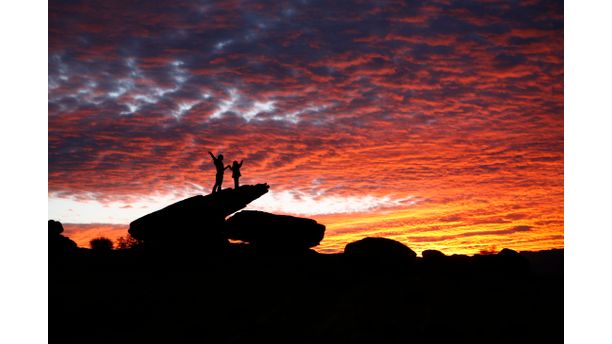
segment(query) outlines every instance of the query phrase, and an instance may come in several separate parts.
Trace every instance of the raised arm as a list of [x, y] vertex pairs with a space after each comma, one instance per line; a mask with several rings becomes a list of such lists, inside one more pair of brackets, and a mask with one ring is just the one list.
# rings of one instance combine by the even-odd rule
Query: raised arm
[[242, 165], [243, 163], [243, 160], [241, 160], [241, 161], [238, 165], [239, 169]]
[[208, 152], [214, 161], [216, 161], [217, 160], [215, 156], [209, 151]]

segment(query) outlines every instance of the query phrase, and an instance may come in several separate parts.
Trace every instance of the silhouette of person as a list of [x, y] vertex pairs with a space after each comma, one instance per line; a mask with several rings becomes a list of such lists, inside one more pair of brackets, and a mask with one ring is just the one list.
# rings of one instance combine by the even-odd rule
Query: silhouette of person
[[238, 189], [239, 185], [239, 179], [241, 175], [240, 170], [241, 167], [243, 163], [243, 161], [242, 159], [240, 163], [236, 162], [238, 161], [233, 161], [232, 167], [228, 165], [228, 166], [232, 172], [232, 177], [234, 180], [235, 189]]
[[229, 165], [224, 167], [223, 160], [223, 156], [224, 155], [220, 154], [216, 158], [209, 150], [208, 154], [209, 153], [213, 160], [213, 162], [216, 168], [216, 176], [215, 183], [213, 187], [212, 193], [214, 193], [221, 190], [224, 174], [224, 170], [230, 167]]

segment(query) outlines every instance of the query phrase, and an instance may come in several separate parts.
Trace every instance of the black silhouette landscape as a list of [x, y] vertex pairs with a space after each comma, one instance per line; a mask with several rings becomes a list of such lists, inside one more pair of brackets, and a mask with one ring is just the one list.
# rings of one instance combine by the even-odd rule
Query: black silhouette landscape
[[49, 340], [55, 343], [430, 343], [555, 343], [563, 341], [563, 250], [520, 252], [504, 249], [495, 255], [450, 255], [432, 250], [422, 252], [422, 257], [400, 242], [384, 238], [366, 238], [347, 244], [343, 254], [322, 254], [313, 250], [324, 237], [325, 226], [310, 219], [241, 209], [270, 190], [268, 184], [257, 184], [191, 197], [135, 220], [130, 225], [129, 240], [123, 240], [119, 248], [112, 250], [101, 240], [90, 249], [80, 248], [63, 234], [62, 224], [49, 219]]

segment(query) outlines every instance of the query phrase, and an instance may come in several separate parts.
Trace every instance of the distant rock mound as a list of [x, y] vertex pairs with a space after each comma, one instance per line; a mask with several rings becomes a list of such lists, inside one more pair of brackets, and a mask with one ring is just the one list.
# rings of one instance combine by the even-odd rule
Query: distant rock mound
[[63, 226], [60, 221], [50, 220], [48, 222], [49, 256], [55, 256], [68, 254], [73, 252], [77, 250], [77, 244], [73, 241], [67, 237], [66, 237], [61, 234], [64, 230]]
[[399, 263], [414, 262], [416, 259], [416, 253], [411, 249], [405, 245], [397, 241], [391, 239], [379, 237], [369, 237], [347, 244], [343, 253], [349, 257], [376, 261], [395, 262]]
[[422, 256], [424, 260], [429, 261], [436, 262], [444, 260], [446, 257], [446, 255], [440, 251], [436, 250], [425, 250], [422, 252]]
[[216, 193], [191, 197], [144, 216], [130, 223], [129, 234], [138, 240], [142, 240], [147, 247], [162, 247], [169, 248], [171, 243], [180, 243], [180, 246], [199, 246], [203, 248], [209, 248], [213, 246], [220, 247], [228, 244], [223, 229], [224, 220], [229, 215], [243, 208], [251, 202], [268, 192], [269, 184], [243, 185], [236, 189], [225, 189]]
[[62, 223], [58, 221], [54, 220], [49, 220], [48, 223], [48, 230], [49, 236], [57, 236], [62, 234], [64, 230]]
[[324, 236], [325, 226], [311, 219], [282, 215], [278, 215], [260, 211], [242, 211], [229, 218], [226, 222], [227, 237], [234, 240], [239, 240], [250, 243], [260, 249], [271, 251], [297, 251], [304, 250], [318, 245]]
[[512, 273], [521, 274], [528, 273], [530, 269], [529, 262], [527, 258], [516, 251], [507, 248], [503, 248], [496, 256], [501, 269], [507, 273]]

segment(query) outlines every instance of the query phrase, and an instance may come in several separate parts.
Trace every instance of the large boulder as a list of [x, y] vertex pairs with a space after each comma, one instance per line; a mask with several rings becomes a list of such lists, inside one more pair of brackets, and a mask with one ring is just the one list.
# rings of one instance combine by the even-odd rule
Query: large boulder
[[277, 215], [260, 211], [242, 211], [229, 218], [226, 222], [227, 236], [231, 239], [247, 242], [261, 249], [280, 251], [295, 250], [304, 250], [318, 245], [324, 236], [325, 226], [311, 219], [282, 215]]
[[397, 241], [391, 239], [379, 237], [368, 237], [363, 239], [350, 243], [345, 246], [344, 254], [348, 257], [378, 262], [399, 263], [413, 263], [416, 259], [416, 253], [411, 249], [405, 245]]
[[210, 248], [210, 246], [224, 246], [228, 243], [223, 232], [223, 223], [227, 216], [243, 208], [251, 202], [268, 192], [269, 186], [265, 184], [241, 186], [237, 189], [225, 189], [219, 192], [207, 195], [197, 195], [175, 203], [164, 208], [144, 216], [130, 223], [129, 234], [138, 240], [142, 240], [147, 247], [172, 249], [172, 245], [178, 248], [187, 246], [194, 247]]
[[63, 234], [64, 229], [62, 224], [58, 221], [54, 220], [49, 220], [48, 223], [48, 232], [50, 237], [61, 235], [62, 232]]
[[529, 261], [527, 258], [516, 251], [507, 248], [503, 248], [496, 256], [500, 269], [506, 273], [519, 274], [527, 274], [530, 270]]
[[61, 234], [64, 230], [63, 226], [60, 221], [50, 220], [48, 222], [48, 233], [49, 255], [53, 257], [58, 256], [74, 253], [77, 249], [77, 244], [73, 241], [67, 237], [66, 237]]
[[445, 254], [440, 251], [436, 250], [426, 250], [422, 251], [422, 256], [425, 261], [438, 262], [445, 260], [447, 258]]
[[431, 273], [446, 272], [449, 264], [449, 259], [445, 254], [440, 251], [436, 250], [423, 250], [422, 253], [422, 265], [425, 269], [425, 273]]

